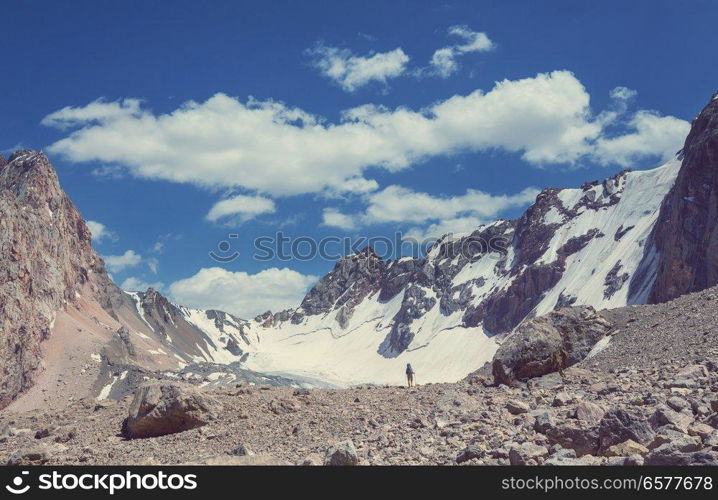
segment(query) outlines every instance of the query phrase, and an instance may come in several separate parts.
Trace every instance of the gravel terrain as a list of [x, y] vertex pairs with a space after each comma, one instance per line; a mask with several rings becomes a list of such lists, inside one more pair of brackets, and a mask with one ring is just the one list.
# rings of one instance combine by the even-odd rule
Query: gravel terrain
[[715, 323], [718, 289], [714, 288], [659, 305], [630, 307], [605, 313], [618, 326], [605, 349], [571, 368], [524, 382], [495, 386], [489, 377], [478, 375], [454, 384], [429, 384], [410, 389], [399, 387], [359, 387], [348, 389], [300, 389], [251, 385], [200, 389], [219, 404], [207, 425], [182, 432], [146, 439], [128, 439], [121, 433], [132, 397], [118, 401], [85, 399], [53, 412], [0, 413], [0, 464], [297, 464], [354, 463], [365, 465], [436, 464], [718, 464], [718, 330]]

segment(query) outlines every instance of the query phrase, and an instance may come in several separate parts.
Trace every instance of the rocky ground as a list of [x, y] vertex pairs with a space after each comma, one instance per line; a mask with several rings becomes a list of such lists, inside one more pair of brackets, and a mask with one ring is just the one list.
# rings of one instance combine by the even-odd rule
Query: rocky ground
[[451, 464], [718, 464], [718, 330], [717, 325], [718, 289], [712, 288], [663, 305], [630, 307], [601, 314], [616, 326], [604, 349], [565, 371], [499, 386], [489, 377], [478, 374], [456, 384], [429, 384], [410, 389], [399, 387], [360, 387], [342, 390], [274, 387], [245, 384], [231, 387], [180, 390], [179, 397], [199, 415], [196, 428], [158, 437], [130, 439], [122, 429], [133, 399], [129, 396], [121, 401], [85, 399], [53, 412], [0, 413], [0, 464], [299, 464], [354, 463], [370, 465]]

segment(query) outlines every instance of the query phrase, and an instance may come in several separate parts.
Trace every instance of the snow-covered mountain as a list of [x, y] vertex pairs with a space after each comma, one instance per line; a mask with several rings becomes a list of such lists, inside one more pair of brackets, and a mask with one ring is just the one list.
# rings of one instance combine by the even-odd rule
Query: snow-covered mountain
[[[705, 254], [709, 244], [716, 244], [717, 176], [718, 101], [713, 99], [696, 119], [684, 149], [666, 163], [652, 170], [624, 171], [601, 182], [589, 182], [576, 189], [549, 188], [542, 191], [521, 217], [481, 226], [471, 233], [444, 235], [424, 257], [382, 261], [370, 247], [342, 259], [315, 286], [296, 309], [265, 314], [248, 321], [203, 311], [178, 308], [185, 320], [204, 332], [212, 344], [203, 351], [215, 362], [241, 361], [242, 366], [259, 372], [311, 377], [342, 385], [362, 383], [401, 383], [405, 363], [412, 363], [422, 382], [456, 381], [491, 359], [501, 338], [527, 318], [548, 313], [558, 307], [588, 304], [600, 310], [667, 299], [717, 283], [718, 270], [714, 255]], [[664, 283], [683, 283], [689, 265], [693, 281], [672, 292]], [[676, 227], [675, 219], [689, 220]], [[689, 263], [681, 256], [692, 255]]]
[[[658, 217], [661, 203], [673, 184], [681, 164], [677, 158], [654, 170], [621, 173], [602, 182], [588, 183], [578, 189], [547, 189], [539, 194], [535, 203], [518, 219], [481, 226], [470, 234], [446, 235], [421, 259], [406, 258], [385, 263], [369, 248], [343, 259], [315, 286], [296, 310], [264, 315], [247, 325], [262, 344], [246, 346], [245, 364], [253, 370], [302, 374], [342, 383], [400, 383], [405, 364], [411, 362], [424, 382], [456, 381], [492, 358], [501, 334], [509, 332], [527, 317], [544, 314], [560, 306], [586, 304], [602, 309], [647, 302], [653, 281], [646, 279], [641, 287], [630, 287], [641, 264], [649, 237]], [[655, 258], [653, 266], [642, 271], [648, 276], [655, 276]]]
[[499, 341], [525, 319], [568, 305], [590, 305], [598, 309], [665, 300], [718, 283], [718, 100], [714, 98], [695, 120], [682, 152], [653, 171], [625, 171], [601, 182], [591, 182], [575, 189], [545, 188], [521, 217], [481, 226], [471, 233], [445, 235], [423, 257], [382, 261], [370, 247], [342, 259], [316, 285], [297, 308], [244, 320], [220, 311], [190, 309], [174, 304], [156, 291], [124, 293], [113, 284], [93, 249], [86, 224], [62, 189], [45, 154], [19, 150], [6, 162], [0, 155], [0, 278], [0, 324], [2, 328], [0, 408], [9, 404], [28, 409], [86, 396], [119, 397], [135, 383], [155, 373], [202, 378], [203, 382], [267, 380], [276, 383], [322, 384], [401, 383], [406, 362], [414, 365], [419, 383], [459, 380], [492, 358]]

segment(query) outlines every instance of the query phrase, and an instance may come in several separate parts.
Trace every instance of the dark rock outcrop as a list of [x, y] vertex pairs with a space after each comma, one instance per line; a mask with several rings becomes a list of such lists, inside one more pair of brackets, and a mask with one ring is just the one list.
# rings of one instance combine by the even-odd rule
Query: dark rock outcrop
[[652, 247], [658, 254], [658, 268], [650, 299], [651, 302], [664, 302], [686, 293], [701, 290], [718, 283], [718, 100], [714, 97], [695, 119], [682, 151], [683, 156], [682, 165], [674, 186], [663, 202], [658, 221], [652, 233]]

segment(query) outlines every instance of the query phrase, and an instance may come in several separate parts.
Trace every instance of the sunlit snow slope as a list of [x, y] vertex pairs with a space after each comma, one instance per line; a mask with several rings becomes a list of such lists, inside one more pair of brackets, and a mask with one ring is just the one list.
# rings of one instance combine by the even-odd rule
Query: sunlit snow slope
[[217, 320], [217, 313], [179, 308], [186, 321], [205, 332], [210, 341], [203, 351], [213, 362], [224, 363], [241, 360], [244, 367], [260, 372], [311, 377], [342, 385], [365, 383], [394, 384], [402, 382], [406, 363], [412, 363], [420, 383], [458, 380], [491, 359], [497, 347], [497, 334], [509, 332], [527, 317], [544, 314], [559, 306], [586, 304], [602, 309], [646, 302], [655, 275], [655, 257], [646, 246], [662, 202], [674, 182], [681, 164], [679, 158], [653, 170], [621, 173], [602, 182], [588, 183], [577, 189], [546, 189], [537, 196], [536, 202], [518, 219], [481, 226], [469, 234], [444, 236], [423, 259], [404, 258], [386, 263], [369, 248], [342, 259], [310, 292], [297, 309], [263, 315], [246, 322], [230, 317]]

